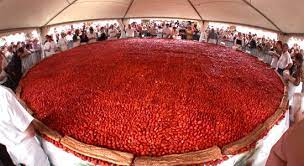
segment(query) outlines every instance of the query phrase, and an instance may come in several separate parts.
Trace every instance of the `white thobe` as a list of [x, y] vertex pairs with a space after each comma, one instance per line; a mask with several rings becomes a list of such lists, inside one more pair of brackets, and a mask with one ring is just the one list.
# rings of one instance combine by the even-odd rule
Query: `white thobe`
[[90, 44], [91, 43], [95, 43], [96, 41], [96, 33], [95, 32], [93, 33], [88, 33], [87, 36], [89, 40], [88, 44], [89, 43]]
[[53, 41], [51, 42], [46, 42], [44, 46], [45, 54], [46, 57], [48, 57], [54, 54], [55, 54], [57, 47], [56, 43]]
[[68, 48], [68, 40], [67, 42], [66, 38], [60, 38], [58, 41], [58, 46], [60, 49], [60, 51], [66, 51]]
[[39, 143], [34, 136], [30, 136], [26, 131], [30, 125], [33, 120], [33, 118], [18, 101], [16, 97], [12, 91], [7, 88], [0, 86], [0, 115], [1, 113], [0, 120], [0, 143], [6, 146], [9, 153], [15, 165], [24, 164], [28, 166], [48, 166], [50, 165], [47, 157], [43, 151]]

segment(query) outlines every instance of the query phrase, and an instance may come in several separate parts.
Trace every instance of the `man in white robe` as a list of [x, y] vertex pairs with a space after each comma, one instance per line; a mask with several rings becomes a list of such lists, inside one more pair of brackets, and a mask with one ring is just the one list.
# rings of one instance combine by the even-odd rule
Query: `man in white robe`
[[172, 32], [171, 27], [170, 29], [169, 24], [166, 24], [165, 28], [164, 26], [162, 33], [163, 31], [163, 38], [171, 38], [172, 36], [171, 37]]
[[58, 47], [61, 52], [63, 52], [67, 50], [68, 48], [68, 42], [66, 38], [66, 34], [65, 33], [61, 33], [61, 37], [58, 41]]
[[57, 47], [57, 45], [53, 40], [51, 36], [47, 35], [46, 38], [47, 36], [47, 41], [44, 45], [44, 46], [45, 57], [43, 58], [49, 57], [56, 53]]
[[128, 38], [134, 38], [135, 36], [135, 31], [131, 26], [130, 24], [129, 24], [125, 31], [127, 39]]
[[28, 166], [49, 166], [50, 164], [46, 155], [40, 145], [35, 136], [34, 126], [34, 119], [25, 109], [18, 101], [15, 95], [12, 91], [7, 88], [0, 86], [0, 139], [0, 143], [6, 146], [7, 150], [15, 165], [22, 164]]

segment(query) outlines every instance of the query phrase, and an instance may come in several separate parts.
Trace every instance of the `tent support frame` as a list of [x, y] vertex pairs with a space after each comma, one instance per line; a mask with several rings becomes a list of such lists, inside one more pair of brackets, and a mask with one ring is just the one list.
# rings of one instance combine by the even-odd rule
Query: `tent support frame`
[[281, 33], [283, 33], [283, 32], [274, 22], [261, 11], [257, 8], [251, 4], [251, 3], [246, 0], [242, 0], [242, 1], [257, 12], [262, 16], [268, 21]]
[[129, 12], [129, 11], [133, 4], [135, 0], [131, 0], [131, 1], [125, 13], [124, 14], [123, 19], [125, 19], [127, 15]]
[[68, 2], [69, 4], [66, 6], [61, 10], [57, 13], [43, 25], [46, 26], [52, 21], [59, 15], [63, 12], [68, 8], [77, 2], [79, 0], [75, 0], [72, 2], [70, 2], [72, 3]]
[[192, 0], [187, 0], [188, 2], [196, 13], [200, 18], [202, 22], [203, 21], [204, 21], [202, 16], [201, 15], [198, 11], [197, 9], [191, 1]]

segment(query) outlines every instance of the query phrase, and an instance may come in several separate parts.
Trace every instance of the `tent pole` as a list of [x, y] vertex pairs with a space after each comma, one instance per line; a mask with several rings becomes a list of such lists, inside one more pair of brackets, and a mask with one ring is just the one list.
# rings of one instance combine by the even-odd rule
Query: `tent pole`
[[43, 25], [46, 26], [47, 25], [59, 15], [72, 5], [76, 3], [78, 0], [74, 0], [74, 1], [70, 3], [56, 14], [49, 20]]
[[283, 32], [273, 21], [262, 12], [260, 10], [254, 6], [249, 2], [245, 0], [242, 0], [242, 1], [253, 9], [261, 15], [267, 20], [275, 27], [278, 28], [276, 29], [282, 33], [283, 33]]
[[124, 20], [127, 15], [135, 0], [131, 0], [131, 1], [123, 17]]
[[188, 0], [189, 3], [198, 16], [200, 17], [201, 21], [203, 21], [203, 18], [202, 17], [194, 5], [191, 1], [192, 0]]

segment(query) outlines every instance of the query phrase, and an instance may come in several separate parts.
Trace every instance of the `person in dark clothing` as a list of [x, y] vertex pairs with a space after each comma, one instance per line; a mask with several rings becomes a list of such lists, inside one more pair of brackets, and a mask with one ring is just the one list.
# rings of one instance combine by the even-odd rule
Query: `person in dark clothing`
[[249, 40], [250, 40], [247, 45], [249, 48], [250, 49], [256, 49], [257, 48], [257, 44], [255, 38], [251, 36], [249, 36]]
[[82, 32], [82, 33], [80, 37], [80, 43], [88, 43], [89, 39], [85, 30], [83, 31]]
[[208, 35], [207, 40], [208, 43], [217, 44], [218, 44], [218, 35], [213, 28], [212, 28]]
[[76, 28], [75, 33], [73, 36], [73, 42], [77, 42], [79, 39], [79, 33], [80, 33], [78, 28], [77, 30]]
[[98, 31], [98, 35], [96, 36], [98, 36], [97, 41], [103, 41], [107, 39], [107, 37], [106, 32], [104, 27], [101, 27], [99, 33]]
[[180, 28], [179, 33], [181, 37], [181, 39], [185, 40], [186, 38], [187, 40], [186, 30], [185, 29], [181, 29]]
[[243, 41], [239, 39], [236, 39], [236, 44], [238, 45], [242, 45]]
[[249, 52], [250, 50], [251, 55], [257, 56], [257, 57], [259, 56], [257, 52], [257, 43], [254, 36], [249, 35], [249, 40], [247, 44], [246, 43], [245, 47]]
[[[12, 89], [14, 92], [17, 87], [22, 77], [22, 63], [21, 58], [22, 56], [25, 52], [23, 47], [22, 47], [17, 50], [17, 51], [13, 56], [11, 61], [10, 62], [6, 67], [4, 70], [5, 74], [6, 72], [6, 77], [7, 79], [2, 85], [11, 89]], [[5, 78], [0, 78], [0, 82], [3, 79]]]
[[197, 41], [199, 41], [200, 35], [199, 36], [200, 31], [198, 29], [197, 24], [194, 25], [194, 30], [193, 39]]

